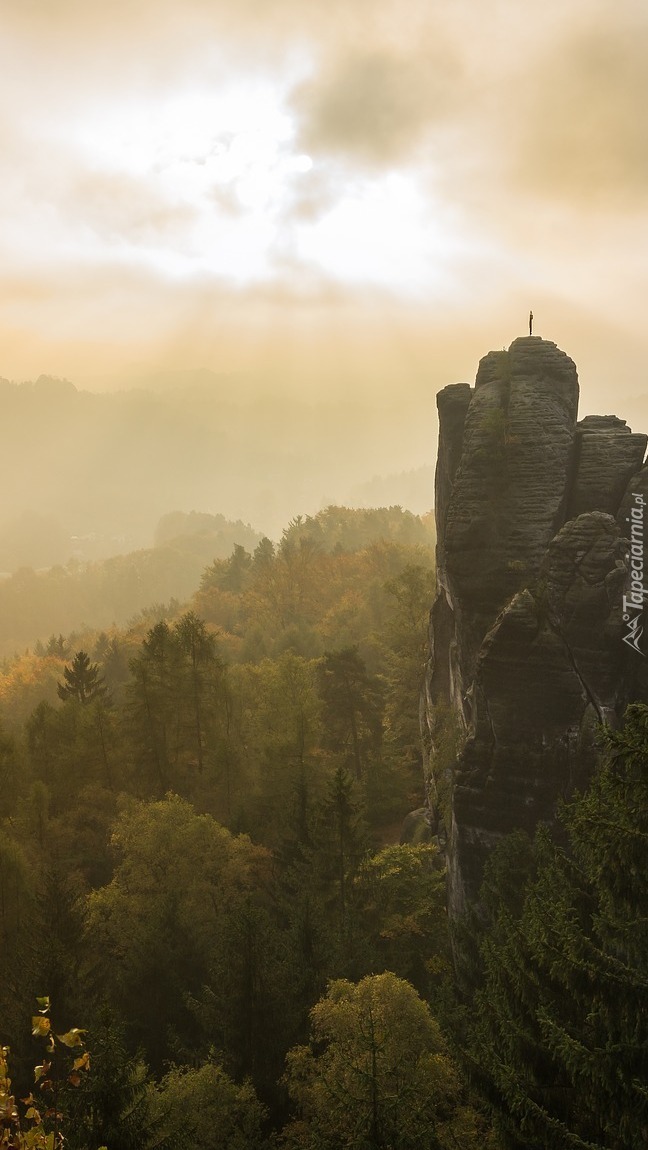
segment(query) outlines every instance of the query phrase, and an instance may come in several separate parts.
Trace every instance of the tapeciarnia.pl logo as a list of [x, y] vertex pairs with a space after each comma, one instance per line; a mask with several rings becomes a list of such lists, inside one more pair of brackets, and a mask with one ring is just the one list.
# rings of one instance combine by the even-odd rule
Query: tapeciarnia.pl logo
[[627, 518], [630, 526], [629, 571], [630, 578], [629, 593], [623, 596], [623, 619], [627, 626], [622, 640], [641, 655], [645, 654], [640, 645], [643, 629], [642, 621], [644, 605], [648, 596], [648, 592], [644, 584], [644, 525], [645, 499], [642, 494], [632, 492], [635, 504], [630, 510], [630, 514]]

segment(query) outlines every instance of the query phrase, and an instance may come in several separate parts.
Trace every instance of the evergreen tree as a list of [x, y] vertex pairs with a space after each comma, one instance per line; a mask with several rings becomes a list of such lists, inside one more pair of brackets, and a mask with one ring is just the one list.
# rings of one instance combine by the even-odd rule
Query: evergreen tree
[[513, 1145], [529, 1149], [572, 1147], [577, 1150], [634, 1150], [648, 1144], [648, 1021], [646, 1010], [648, 987], [648, 706], [637, 704], [628, 709], [623, 730], [603, 732], [605, 759], [588, 792], [563, 810], [561, 817], [567, 836], [566, 846], [558, 846], [543, 829], [536, 841], [537, 874], [528, 889], [520, 912], [503, 901], [482, 947], [486, 978], [476, 1000], [478, 1022], [471, 1039], [471, 1060], [498, 1108]]
[[176, 694], [173, 687], [177, 654], [168, 623], [163, 620], [149, 630], [139, 655], [132, 659], [130, 665], [132, 678], [126, 690], [129, 724], [138, 776], [146, 781], [154, 794], [161, 798], [170, 786], [171, 764], [171, 746], [176, 710]]
[[334, 652], [326, 652], [319, 668], [318, 683], [323, 706], [323, 720], [326, 730], [326, 742], [331, 749], [344, 755], [344, 763], [353, 773], [357, 781], [361, 780], [372, 757], [379, 753], [382, 731], [382, 695], [379, 680], [369, 674], [357, 646]]
[[114, 1147], [123, 1150], [175, 1150], [176, 1146], [160, 1133], [160, 1120], [154, 1113], [152, 1086], [145, 1063], [140, 1058], [129, 1055], [123, 1027], [112, 1019], [104, 1008], [91, 1031], [91, 1072], [84, 1079], [80, 1088], [67, 1090], [64, 1101], [67, 1120], [65, 1145], [71, 1150], [103, 1150]]
[[85, 705], [96, 699], [105, 698], [107, 694], [107, 688], [101, 675], [98, 665], [91, 663], [89, 655], [84, 650], [78, 650], [73, 658], [72, 664], [64, 668], [64, 683], [59, 683], [57, 688], [59, 697], [63, 700], [74, 699]]

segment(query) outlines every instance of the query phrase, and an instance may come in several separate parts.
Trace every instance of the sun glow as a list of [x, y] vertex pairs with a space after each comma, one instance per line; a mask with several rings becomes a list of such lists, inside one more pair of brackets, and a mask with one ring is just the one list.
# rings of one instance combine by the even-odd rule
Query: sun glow
[[[78, 211], [67, 215], [67, 239], [74, 256], [144, 268], [170, 279], [214, 278], [240, 285], [273, 280], [279, 268], [304, 268], [325, 280], [365, 284], [385, 290], [415, 294], [438, 286], [452, 245], [445, 230], [432, 217], [430, 199], [419, 189], [414, 172], [353, 175], [326, 158], [314, 158], [302, 151], [296, 122], [286, 110], [286, 88], [256, 81], [214, 93], [196, 91], [176, 93], [163, 101], [89, 108], [66, 128], [65, 147], [76, 152], [77, 166], [89, 174], [80, 191]], [[333, 201], [326, 188], [336, 186]]]

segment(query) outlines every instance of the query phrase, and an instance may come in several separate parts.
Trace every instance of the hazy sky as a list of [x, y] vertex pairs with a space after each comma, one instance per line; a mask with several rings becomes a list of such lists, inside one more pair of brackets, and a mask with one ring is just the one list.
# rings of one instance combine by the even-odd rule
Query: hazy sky
[[645, 394], [648, 363], [648, 4], [643, 0], [264, 0], [0, 0], [0, 375], [18, 380], [52, 372], [95, 387], [119, 384], [145, 370], [206, 367], [217, 372], [245, 372], [267, 390], [398, 397], [474, 376], [478, 357], [523, 333], [532, 306], [538, 333], [554, 340], [578, 362], [584, 410], [623, 408], [623, 398]]

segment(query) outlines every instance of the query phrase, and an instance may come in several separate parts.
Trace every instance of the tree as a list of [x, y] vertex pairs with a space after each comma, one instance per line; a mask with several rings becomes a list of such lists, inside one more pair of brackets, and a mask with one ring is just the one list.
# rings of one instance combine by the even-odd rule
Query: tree
[[385, 584], [385, 589], [390, 599], [390, 611], [383, 634], [388, 648], [385, 718], [385, 745], [390, 754], [409, 769], [420, 790], [422, 778], [422, 757], [419, 706], [429, 648], [428, 627], [430, 607], [434, 594], [434, 571], [420, 565], [408, 564], [400, 574]]
[[214, 768], [224, 691], [224, 665], [217, 652], [215, 636], [194, 612], [187, 612], [172, 628], [165, 622], [160, 622], [151, 629], [143, 643], [141, 653], [131, 661], [132, 680], [126, 691], [136, 768], [158, 798], [171, 786], [180, 793], [194, 795], [197, 785], [204, 786], [202, 776], [208, 761]]
[[360, 928], [366, 936], [370, 970], [377, 970], [390, 969], [413, 984], [421, 995], [430, 990], [431, 977], [450, 970], [449, 940], [446, 907], [445, 872], [437, 846], [430, 844], [388, 846], [363, 860], [355, 880], [355, 915]]
[[130, 803], [116, 823], [112, 843], [118, 859], [112, 881], [88, 896], [86, 943], [99, 989], [121, 1017], [128, 1019], [130, 1039], [142, 1047], [154, 1071], [181, 1051], [191, 1051], [195, 1042], [195, 1026], [188, 999], [200, 995], [227, 944], [232, 921], [239, 919], [247, 903], [261, 898], [268, 858], [266, 850], [253, 845], [246, 835], [235, 837], [208, 815], [198, 815], [187, 801], [171, 795], [159, 803]]
[[66, 1100], [67, 1125], [65, 1146], [70, 1150], [97, 1150], [103, 1146], [128, 1150], [176, 1150], [176, 1143], [170, 1143], [163, 1135], [154, 1102], [154, 1090], [145, 1062], [129, 1053], [123, 1026], [114, 1021], [104, 1008], [92, 1027], [92, 1072]]
[[348, 965], [353, 949], [352, 941], [358, 924], [355, 915], [349, 911], [353, 896], [353, 883], [363, 856], [367, 850], [366, 828], [362, 815], [362, 805], [352, 778], [343, 767], [338, 767], [331, 780], [322, 807], [322, 820], [318, 836], [316, 864], [329, 892], [331, 926], [344, 972], [348, 974]]
[[214, 696], [215, 676], [222, 674], [223, 666], [217, 656], [215, 635], [207, 630], [206, 624], [192, 611], [182, 617], [174, 627], [174, 635], [185, 664], [184, 683], [189, 714], [189, 742], [193, 744], [198, 769], [201, 774], [203, 770], [209, 718], [208, 707]]
[[70, 696], [63, 707], [54, 707], [43, 701], [37, 706], [27, 723], [29, 758], [33, 776], [46, 782], [50, 790], [53, 810], [68, 809], [77, 802], [80, 791], [86, 786], [94, 784], [112, 791], [119, 789], [123, 765], [122, 736], [118, 716], [100, 695], [83, 703], [78, 698]]
[[[67, 1140], [60, 1129], [66, 1117], [61, 1109], [67, 1093], [78, 1088], [89, 1071], [90, 1057], [85, 1047], [85, 1031], [75, 1027], [62, 1034], [55, 1033], [50, 1016], [50, 997], [41, 997], [36, 1000], [38, 1013], [32, 1017], [32, 1036], [45, 1042], [42, 1062], [34, 1068], [34, 1087], [28, 1097], [21, 1099], [25, 1111], [22, 1117], [11, 1091], [12, 1087], [8, 1065], [9, 1047], [0, 1047], [0, 1146], [13, 1150], [61, 1150]], [[97, 1150], [107, 1150], [104, 1145]]]
[[304, 1150], [338, 1150], [343, 1147], [371, 1150], [418, 1150], [428, 1148], [484, 1146], [487, 1141], [466, 1140], [478, 1125], [464, 1107], [462, 1086], [456, 1069], [450, 1060], [439, 1027], [426, 1005], [410, 984], [389, 972], [365, 977], [357, 985], [342, 979], [330, 983], [327, 994], [311, 1011], [311, 1045], [293, 1048], [287, 1056], [286, 1084], [299, 1116], [284, 1130], [284, 1146]]
[[63, 700], [74, 699], [85, 705], [96, 699], [104, 699], [107, 695], [107, 688], [101, 675], [98, 665], [91, 663], [89, 655], [84, 650], [79, 650], [73, 657], [72, 664], [64, 667], [64, 683], [59, 683], [57, 688], [59, 697]]
[[605, 759], [588, 792], [563, 809], [561, 816], [566, 842], [559, 846], [544, 829], [536, 838], [536, 871], [519, 910], [502, 897], [493, 926], [481, 945], [486, 974], [475, 1002], [477, 1018], [469, 1048], [471, 1062], [501, 1115], [501, 1120], [516, 1146], [613, 1150], [633, 1150], [648, 1143], [648, 1021], [645, 1011], [648, 980], [648, 706], [636, 704], [627, 709], [624, 729], [602, 733]]
[[12, 1044], [21, 1033], [21, 1026], [33, 994], [32, 938], [34, 929], [37, 877], [29, 862], [27, 852], [4, 828], [0, 828], [0, 1015], [4, 1029], [4, 1036], [11, 1036]]
[[382, 695], [379, 681], [368, 672], [356, 646], [333, 652], [326, 652], [319, 667], [318, 684], [323, 706], [323, 720], [326, 730], [326, 741], [330, 748], [344, 755], [344, 764], [352, 770], [357, 781], [361, 781], [372, 755], [378, 754], [382, 732]]
[[163, 620], [151, 628], [142, 644], [141, 653], [132, 659], [130, 664], [132, 679], [126, 689], [128, 713], [139, 775], [144, 774], [158, 797], [162, 797], [169, 785], [171, 768], [171, 741], [177, 702], [173, 685], [175, 676], [176, 650], [168, 623]]
[[317, 754], [321, 735], [320, 706], [315, 684], [315, 664], [288, 651], [273, 660], [264, 659], [256, 665], [234, 668], [231, 691], [238, 702], [238, 731], [234, 730], [236, 724], [230, 723], [227, 730], [237, 736], [239, 768], [238, 788], [248, 812], [246, 826], [254, 827], [254, 837], [273, 847], [288, 834], [304, 837], [312, 803], [323, 787], [321, 755]]
[[198, 1068], [174, 1067], [163, 1078], [152, 1099], [155, 1113], [163, 1135], [174, 1150], [259, 1150], [267, 1144], [261, 1133], [265, 1112], [249, 1081], [240, 1085], [233, 1081], [216, 1060], [210, 1059]]

